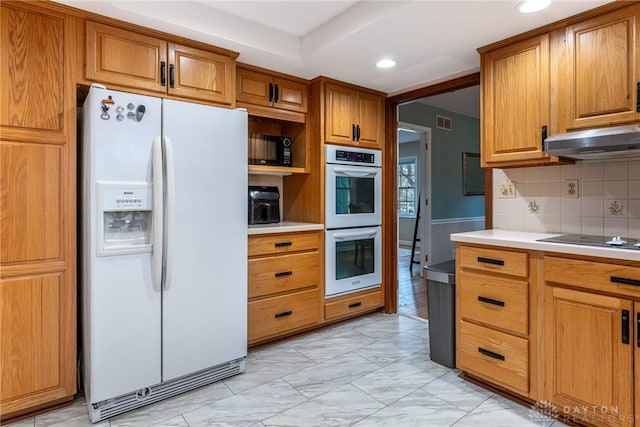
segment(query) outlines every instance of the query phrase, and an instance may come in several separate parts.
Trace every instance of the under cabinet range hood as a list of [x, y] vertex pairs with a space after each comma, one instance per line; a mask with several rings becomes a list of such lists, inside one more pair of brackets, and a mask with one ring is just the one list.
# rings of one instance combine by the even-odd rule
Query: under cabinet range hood
[[614, 127], [584, 130], [554, 135], [544, 140], [544, 151], [551, 155], [585, 160], [590, 159], [623, 158], [640, 156], [640, 125], [630, 125]]

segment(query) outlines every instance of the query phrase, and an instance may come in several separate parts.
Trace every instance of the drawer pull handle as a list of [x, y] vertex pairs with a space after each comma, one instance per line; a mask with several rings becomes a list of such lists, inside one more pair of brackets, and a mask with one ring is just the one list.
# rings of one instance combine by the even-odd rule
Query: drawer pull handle
[[639, 347], [640, 349], [640, 313], [637, 313], [637, 327], [636, 331], [637, 339], [637, 347]]
[[360, 302], [354, 302], [356, 303], [352, 303], [347, 307], [352, 308], [356, 308], [361, 306], [363, 304]]
[[279, 277], [290, 276], [294, 273], [291, 271], [285, 271], [283, 272], [279, 272], [275, 273], [275, 277], [277, 278]]
[[165, 61], [161, 61], [160, 66], [160, 78], [161, 86], [165, 86], [166, 84], [166, 63]]
[[481, 302], [490, 304], [503, 307], [505, 306], [505, 302], [493, 299], [480, 296], [478, 296], [477, 299]]
[[478, 262], [496, 265], [504, 266], [504, 262], [503, 260], [499, 260], [488, 258], [482, 257], [478, 257], [477, 260]]
[[630, 332], [630, 320], [629, 316], [630, 314], [629, 310], [622, 310], [621, 320], [622, 322], [622, 329], [621, 333], [622, 337], [621, 337], [623, 345], [624, 344], [629, 344], [630, 340], [629, 338]]
[[275, 243], [275, 247], [282, 247], [291, 246], [292, 244], [293, 243], [289, 241], [287, 242], [277, 242]]
[[286, 311], [284, 312], [278, 313], [273, 317], [278, 318], [280, 318], [289, 316], [293, 314], [293, 312], [291, 311]]
[[505, 357], [504, 356], [494, 352], [478, 347], [478, 352], [489, 357], [503, 361], [505, 360]]
[[611, 275], [610, 280], [613, 283], [618, 283], [625, 284], [629, 285], [640, 286], [640, 280], [637, 280], [620, 277], [612, 276]]

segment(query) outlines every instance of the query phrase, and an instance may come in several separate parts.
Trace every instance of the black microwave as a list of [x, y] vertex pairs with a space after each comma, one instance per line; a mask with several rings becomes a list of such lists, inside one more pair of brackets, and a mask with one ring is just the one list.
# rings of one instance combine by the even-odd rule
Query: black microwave
[[270, 135], [258, 133], [249, 133], [248, 138], [248, 163], [256, 165], [283, 166], [292, 167], [291, 137]]

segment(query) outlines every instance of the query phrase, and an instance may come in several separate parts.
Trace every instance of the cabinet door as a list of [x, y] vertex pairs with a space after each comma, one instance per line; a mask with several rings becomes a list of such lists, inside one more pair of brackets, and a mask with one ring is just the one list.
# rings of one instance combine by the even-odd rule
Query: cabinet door
[[286, 79], [275, 77], [274, 82], [276, 93], [274, 106], [280, 109], [284, 109], [303, 113], [307, 113], [307, 100], [308, 88], [306, 84]]
[[363, 147], [372, 148], [381, 148], [383, 135], [384, 111], [384, 99], [378, 96], [365, 93], [360, 93], [358, 96], [358, 118], [356, 122], [359, 126], [360, 136], [358, 140], [358, 145]]
[[75, 327], [75, 292], [66, 285], [70, 280], [61, 273], [46, 274], [0, 280], [0, 361], [0, 396], [2, 416], [67, 397], [71, 398], [75, 391], [75, 333], [71, 333]]
[[93, 22], [86, 21], [86, 63], [85, 75], [88, 80], [152, 91], [160, 93], [166, 93], [166, 73], [162, 73], [164, 63], [167, 67], [167, 43], [162, 40], [121, 29]]
[[[546, 399], [552, 402], [566, 414], [580, 422], [587, 421], [591, 424], [612, 426], [633, 425], [633, 372], [633, 332], [629, 333], [629, 340], [623, 340], [624, 322], [623, 312], [627, 314], [627, 323], [633, 315], [633, 303], [627, 300], [554, 287], [546, 287], [544, 300], [546, 371]], [[633, 331], [633, 324], [627, 324], [627, 330]]]
[[0, 94], [0, 127], [2, 134], [14, 139], [24, 139], [27, 133], [30, 140], [64, 143], [66, 134], [64, 116], [65, 108], [65, 69], [64, 64], [66, 51], [64, 42], [65, 20], [60, 16], [42, 14], [19, 8], [10, 7], [3, 3], [1, 8], [0, 43], [0, 79], [2, 83]]
[[172, 95], [229, 105], [235, 105], [235, 93], [234, 89], [235, 75], [235, 59], [227, 56], [194, 48], [169, 43], [169, 69], [168, 73], [169, 85], [168, 93]]
[[567, 74], [566, 93], [561, 97], [567, 101], [566, 112], [566, 130], [634, 121], [638, 119], [637, 106], [637, 84], [640, 71], [636, 49], [640, 45], [636, 27], [639, 9], [637, 5], [612, 12], [571, 26], [566, 29], [566, 63], [563, 67]]
[[273, 106], [273, 80], [272, 76], [254, 71], [237, 68], [236, 91], [236, 101], [269, 107]]
[[326, 84], [325, 91], [325, 143], [347, 144], [354, 145], [354, 127], [356, 123], [355, 111], [357, 107], [356, 102], [357, 95], [354, 90], [330, 84]]
[[538, 161], [550, 158], [542, 149], [543, 134], [542, 127], [548, 126], [550, 117], [549, 108], [549, 36], [545, 34], [525, 41], [489, 52], [482, 56], [482, 113], [483, 117], [482, 132], [482, 166], [494, 166], [498, 163], [505, 163], [523, 161]]

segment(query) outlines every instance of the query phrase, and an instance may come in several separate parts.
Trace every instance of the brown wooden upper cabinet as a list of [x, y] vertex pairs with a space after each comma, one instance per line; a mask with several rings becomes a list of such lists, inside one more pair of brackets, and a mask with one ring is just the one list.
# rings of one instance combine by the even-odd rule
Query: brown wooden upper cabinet
[[487, 52], [481, 52], [481, 79], [482, 91], [481, 112], [483, 120], [481, 134], [482, 167], [490, 167], [535, 163], [539, 164], [550, 163], [558, 159], [546, 154], [543, 150], [543, 141], [550, 129], [550, 89], [549, 34], [545, 34]]
[[384, 107], [384, 94], [370, 93], [349, 87], [327, 82], [325, 86], [325, 137], [324, 142], [357, 146], [371, 148], [381, 148], [383, 135]]
[[85, 77], [91, 81], [128, 87], [164, 94], [210, 102], [235, 107], [234, 83], [235, 79], [235, 53], [228, 51], [222, 53], [185, 46], [143, 34], [90, 21], [86, 21], [86, 60]]
[[307, 108], [308, 88], [307, 84], [278, 76], [245, 68], [238, 67], [236, 78], [236, 101], [260, 106], [292, 111], [302, 113], [307, 113]]
[[632, 122], [640, 119], [638, 91], [640, 91], [640, 62], [637, 50], [640, 45], [640, 37], [637, 26], [639, 5], [633, 5], [567, 26], [565, 38], [566, 54], [560, 56], [565, 62], [560, 62], [560, 70], [564, 70], [566, 77], [566, 86], [560, 87], [561, 95], [560, 100], [566, 101], [566, 129], [568, 130]]

